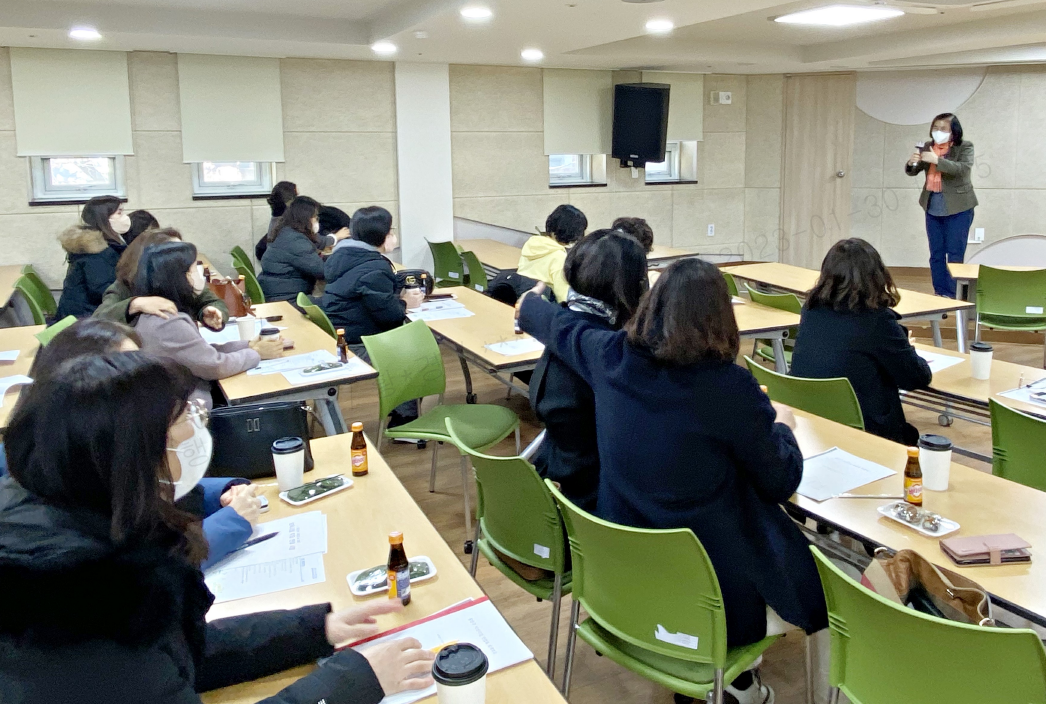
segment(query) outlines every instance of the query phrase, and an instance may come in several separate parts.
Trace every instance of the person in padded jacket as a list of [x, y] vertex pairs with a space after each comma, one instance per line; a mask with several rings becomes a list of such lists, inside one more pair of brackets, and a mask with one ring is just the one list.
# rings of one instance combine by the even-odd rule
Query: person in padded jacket
[[324, 280], [324, 262], [317, 248], [319, 227], [318, 213], [320, 205], [314, 199], [304, 196], [298, 196], [290, 204], [277, 226], [268, 235], [269, 244], [261, 261], [261, 273], [258, 278], [267, 301], [295, 301], [299, 293], [311, 294], [318, 280]]
[[123, 211], [122, 201], [114, 196], [98, 196], [89, 200], [83, 207], [81, 214], [82, 222], [63, 231], [59, 237], [60, 244], [67, 253], [68, 266], [55, 318], [59, 320], [71, 315], [80, 318], [89, 317], [102, 302], [103, 294], [116, 278], [115, 266], [126, 246], [123, 236], [131, 227], [131, 220]]
[[412, 639], [334, 653], [334, 644], [351, 642], [379, 631], [373, 617], [403, 608], [386, 600], [332, 614], [329, 603], [206, 621], [213, 599], [198, 568], [205, 550], [197, 521], [172, 503], [192, 489], [206, 468], [210, 442], [205, 414], [187, 402], [194, 382], [181, 367], [134, 352], [71, 359], [42, 384], [33, 386], [14, 413], [5, 437], [11, 474], [0, 480], [0, 585], [0, 700], [7, 704], [133, 704], [200, 704], [199, 692], [249, 681], [329, 657], [319, 668], [264, 701], [273, 704], [377, 704], [386, 694], [429, 686], [432, 655]]

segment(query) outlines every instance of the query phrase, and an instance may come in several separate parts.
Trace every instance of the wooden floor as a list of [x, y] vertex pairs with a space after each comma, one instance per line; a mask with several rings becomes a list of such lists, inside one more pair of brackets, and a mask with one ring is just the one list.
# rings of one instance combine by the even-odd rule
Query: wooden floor
[[[469, 559], [462, 550], [465, 537], [459, 454], [445, 446], [440, 450], [436, 493], [427, 492], [432, 448], [420, 451], [410, 445], [386, 445], [383, 454], [407, 489], [467, 568]], [[672, 693], [598, 656], [586, 644], [578, 642], [570, 700], [574, 704], [634, 703], [667, 704], [673, 701]], [[551, 607], [547, 602], [538, 603], [481, 559], [477, 581], [544, 666], [546, 659]], [[802, 704], [804, 700], [804, 658], [803, 637], [789, 635], [772, 646], [765, 655], [762, 670], [764, 681], [775, 688], [777, 704]], [[955, 443], [990, 456], [990, 429], [957, 420], [951, 428], [940, 428], [935, 414], [906, 408], [907, 418], [923, 432], [937, 432], [951, 438]], [[472, 375], [479, 402], [509, 406], [522, 418], [522, 435], [525, 446], [540, 430], [526, 398], [514, 393], [507, 401], [505, 387], [474, 368]], [[375, 381], [352, 384], [340, 401], [347, 422], [362, 421], [370, 437], [376, 437], [378, 405]], [[1041, 337], [1031, 344], [994, 344], [997, 358], [1034, 366], [1042, 365], [1043, 351]], [[464, 403], [464, 383], [457, 357], [445, 350], [444, 359], [447, 375], [446, 403]], [[932, 292], [927, 273], [904, 271], [898, 277], [898, 287]], [[569, 598], [563, 601], [556, 679], [560, 682], [569, 613]], [[514, 454], [512, 437], [493, 449], [490, 454]], [[989, 465], [956, 457], [959, 461], [989, 472]], [[410, 552], [410, 535], [405, 535], [405, 547]], [[955, 349], [954, 338], [945, 345]], [[476, 502], [472, 488], [472, 506]]]

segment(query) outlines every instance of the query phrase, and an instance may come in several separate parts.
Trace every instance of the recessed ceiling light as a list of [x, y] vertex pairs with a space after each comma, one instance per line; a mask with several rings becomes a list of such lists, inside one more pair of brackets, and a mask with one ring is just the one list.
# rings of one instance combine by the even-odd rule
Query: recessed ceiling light
[[656, 34], [662, 34], [671, 32], [674, 28], [674, 24], [671, 20], [665, 19], [650, 19], [645, 26], [647, 31]]
[[491, 9], [485, 6], [475, 5], [471, 5], [461, 8], [460, 15], [467, 20], [476, 21], [481, 21], [490, 19], [493, 14]]
[[391, 55], [397, 53], [397, 46], [391, 42], [387, 41], [380, 41], [373, 44], [371, 47], [374, 52], [380, 55]]
[[521, 51], [521, 57], [526, 61], [536, 62], [541, 60], [545, 57], [543, 53], [540, 49], [532, 48], [528, 48]]
[[831, 5], [823, 7], [806, 10], [774, 18], [774, 22], [789, 24], [841, 27], [884, 20], [904, 15], [904, 11], [893, 7], [877, 6]]
[[97, 29], [90, 27], [77, 27], [70, 30], [68, 36], [73, 39], [87, 41], [100, 40], [102, 36]]

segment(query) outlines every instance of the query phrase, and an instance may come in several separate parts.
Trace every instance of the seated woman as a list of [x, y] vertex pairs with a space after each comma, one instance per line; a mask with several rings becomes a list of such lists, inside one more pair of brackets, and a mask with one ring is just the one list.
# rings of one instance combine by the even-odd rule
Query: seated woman
[[[177, 314], [177, 308], [173, 302], [161, 297], [132, 297], [132, 291], [142, 251], [150, 245], [183, 240], [180, 232], [173, 228], [148, 230], [134, 240], [122, 254], [116, 266], [116, 280], [105, 290], [101, 305], [94, 311], [94, 317], [132, 325], [139, 314], [148, 314], [169, 317]], [[223, 329], [229, 317], [228, 309], [224, 301], [205, 286], [194, 298], [189, 313], [191, 317], [211, 329], [218, 331]]]
[[71, 315], [80, 318], [89, 317], [102, 301], [103, 294], [115, 278], [115, 266], [126, 246], [123, 236], [131, 227], [131, 220], [123, 211], [122, 201], [114, 196], [95, 196], [84, 205], [81, 212], [81, 223], [68, 228], [59, 235], [59, 240], [67, 255], [68, 266], [55, 318], [59, 320]]
[[261, 260], [261, 273], [258, 278], [267, 301], [295, 301], [299, 293], [311, 294], [318, 280], [324, 280], [324, 262], [317, 249], [319, 226], [318, 215], [319, 203], [310, 197], [298, 196], [292, 201], [275, 229], [269, 233], [267, 250]]
[[891, 276], [874, 247], [864, 240], [853, 238], [837, 242], [824, 257], [819, 280], [808, 296], [803, 311], [792, 359], [791, 374], [798, 377], [823, 378], [845, 377], [851, 382], [863, 413], [866, 431], [911, 446], [918, 442], [919, 430], [906, 422], [898, 391], [928, 388], [933, 377], [927, 362], [920, 357], [909, 342], [906, 329], [899, 324], [899, 315], [891, 309], [901, 300]]
[[271, 212], [271, 217], [266, 232], [256, 244], [255, 249], [256, 259], [260, 262], [264, 255], [270, 240], [269, 238], [275, 231], [288, 206], [298, 195], [297, 186], [293, 182], [285, 181], [279, 181], [273, 188], [267, 199]]
[[[768, 635], [768, 623], [782, 619], [811, 633], [827, 626], [826, 606], [818, 574], [806, 540], [781, 508], [801, 482], [803, 456], [789, 426], [795, 422], [787, 408], [775, 408], [747, 370], [735, 364], [740, 339], [725, 281], [716, 266], [695, 258], [672, 263], [650, 291], [624, 331], [611, 331], [529, 294], [521, 298], [520, 327], [547, 345], [547, 349], [593, 388], [600, 464], [598, 516], [622, 525], [649, 528], [690, 528], [704, 546], [716, 571], [724, 599], [729, 646], [755, 643]], [[772, 691], [747, 672], [726, 688], [742, 704], [771, 702]]]
[[142, 340], [143, 351], [171, 359], [187, 367], [198, 381], [194, 397], [210, 408], [212, 404], [211, 382], [230, 377], [253, 368], [263, 359], [272, 359], [282, 355], [283, 344], [281, 339], [269, 341], [258, 338], [249, 341], [235, 341], [213, 346], [204, 339], [190, 313], [194, 302], [206, 285], [196, 266], [197, 250], [191, 243], [170, 242], [146, 247], [141, 256], [133, 292], [135, 296], [157, 296], [170, 300], [177, 308], [177, 314], [167, 318], [156, 315], [141, 315], [134, 324]]
[[523, 246], [516, 273], [546, 284], [551, 288], [556, 300], [562, 302], [566, 300], [568, 286], [563, 269], [568, 248], [584, 236], [588, 223], [586, 216], [577, 208], [571, 205], [560, 205], [546, 218], [545, 231], [538, 235], [531, 236]]
[[622, 217], [617, 219], [612, 223], [611, 228], [628, 234], [636, 238], [643, 247], [645, 253], [649, 254], [652, 250], [654, 243], [654, 236], [651, 227], [645, 219], [636, 217]]
[[145, 210], [135, 210], [130, 213], [129, 217], [131, 225], [127, 233], [124, 234], [124, 240], [128, 245], [132, 244], [137, 237], [148, 230], [159, 229], [160, 225], [157, 219], [149, 212]]
[[188, 401], [195, 383], [183, 367], [135, 352], [76, 358], [64, 364], [45, 382], [32, 386], [14, 414], [5, 435], [12, 473], [0, 480], [0, 659], [0, 688], [6, 704], [73, 702], [80, 704], [200, 704], [199, 692], [249, 681], [329, 657], [326, 663], [266, 701], [275, 704], [325, 701], [329, 704], [376, 704], [386, 695], [432, 684], [427, 674], [434, 656], [410, 638], [364, 649], [335, 651], [333, 646], [378, 632], [373, 616], [403, 609], [397, 602], [386, 600], [334, 613], [328, 603], [206, 621], [213, 599], [198, 568], [206, 549], [196, 521], [172, 503], [188, 493], [208, 467], [179, 449], [185, 444], [210, 445], [205, 414]]
[[[546, 437], [532, 461], [540, 475], [558, 483], [565, 495], [586, 511], [595, 512], [600, 466], [596, 435], [595, 400], [591, 387], [556, 356], [546, 349], [538, 363], [529, 384], [531, 404], [538, 419], [546, 426]], [[619, 330], [632, 318], [647, 287], [647, 261], [641, 245], [632, 237], [613, 230], [600, 230], [586, 236], [568, 253], [565, 264], [565, 276], [570, 287], [565, 306], [578, 317], [603, 330]]]

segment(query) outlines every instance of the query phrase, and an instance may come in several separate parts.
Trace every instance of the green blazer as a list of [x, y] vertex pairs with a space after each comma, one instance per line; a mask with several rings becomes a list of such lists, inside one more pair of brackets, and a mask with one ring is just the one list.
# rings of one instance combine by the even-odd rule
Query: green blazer
[[[106, 289], [102, 301], [92, 316], [126, 324], [133, 324], [137, 316], [129, 314], [129, 308], [132, 298], [131, 290], [124, 284], [117, 280]], [[194, 319], [201, 322], [203, 309], [209, 306], [213, 306], [221, 312], [224, 324], [229, 318], [229, 311], [224, 301], [216, 296], [209, 288], [205, 288], [197, 297], [191, 312]]]
[[[967, 211], [977, 206], [978, 202], [973, 187], [971, 177], [974, 160], [974, 147], [972, 143], [964, 139], [960, 146], [953, 145], [945, 157], [939, 159], [937, 167], [942, 176], [942, 186], [946, 215], [951, 215]], [[920, 161], [915, 166], [905, 165], [906, 173], [911, 177], [927, 171], [928, 163]], [[925, 211], [928, 207], [930, 194], [924, 183], [919, 202]]]

